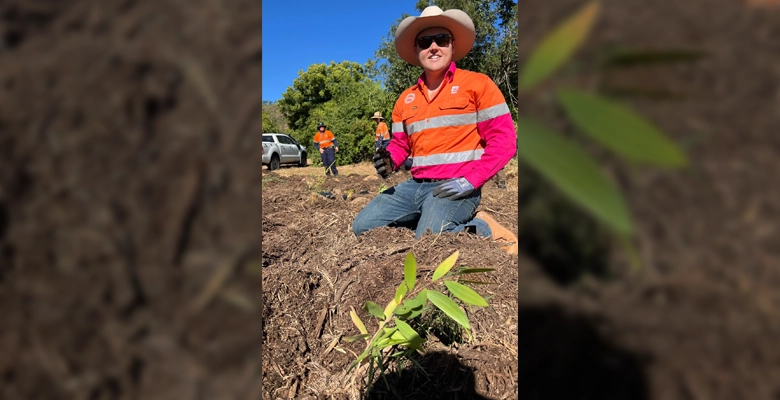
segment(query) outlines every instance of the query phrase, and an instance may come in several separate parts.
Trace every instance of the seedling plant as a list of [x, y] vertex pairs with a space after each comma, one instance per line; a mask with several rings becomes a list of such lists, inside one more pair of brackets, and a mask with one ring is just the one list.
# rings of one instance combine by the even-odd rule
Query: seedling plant
[[463, 283], [485, 283], [463, 279], [469, 274], [489, 272], [495, 270], [490, 268], [474, 268], [462, 267], [454, 268], [460, 251], [456, 251], [434, 269], [430, 282], [418, 283], [416, 259], [413, 253], [408, 253], [404, 263], [404, 280], [396, 289], [394, 298], [383, 308], [372, 301], [367, 301], [363, 307], [378, 322], [378, 329], [371, 333], [352, 307], [350, 317], [361, 334], [344, 338], [348, 343], [364, 339], [367, 344], [365, 349], [350, 366], [346, 372], [347, 375], [364, 360], [368, 360], [368, 383], [372, 382], [378, 369], [386, 385], [385, 375], [390, 359], [407, 359], [415, 362], [411, 356], [415, 352], [422, 352], [422, 345], [428, 340], [412, 327], [425, 310], [430, 309], [429, 302], [446, 316], [460, 326], [472, 341], [471, 328], [467, 315], [456, 300], [466, 305], [482, 307], [488, 306], [487, 301], [478, 293]]

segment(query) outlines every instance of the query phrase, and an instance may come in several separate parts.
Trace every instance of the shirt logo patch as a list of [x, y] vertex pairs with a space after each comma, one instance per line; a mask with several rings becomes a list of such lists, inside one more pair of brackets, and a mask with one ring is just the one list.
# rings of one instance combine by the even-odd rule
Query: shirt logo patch
[[417, 108], [417, 106], [413, 106], [412, 109], [412, 110], [416, 110]]
[[453, 86], [451, 90], [451, 94], [456, 94], [458, 92], [459, 86]]
[[411, 93], [407, 95], [404, 101], [405, 101], [405, 104], [408, 104], [415, 100], [415, 94], [413, 93]]

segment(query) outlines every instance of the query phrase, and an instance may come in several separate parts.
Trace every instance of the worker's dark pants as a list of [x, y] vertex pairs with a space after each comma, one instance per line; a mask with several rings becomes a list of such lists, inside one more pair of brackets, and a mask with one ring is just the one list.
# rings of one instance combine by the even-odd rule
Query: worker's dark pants
[[322, 161], [325, 167], [326, 171], [326, 175], [330, 175], [332, 170], [333, 175], [337, 177], [338, 173], [336, 166], [336, 161], [334, 145], [325, 149], [321, 155]]
[[387, 147], [392, 139], [384, 139], [380, 140], [376, 140], [375, 143], [375, 150], [377, 150], [377, 152], [380, 147], [384, 148], [388, 148]]

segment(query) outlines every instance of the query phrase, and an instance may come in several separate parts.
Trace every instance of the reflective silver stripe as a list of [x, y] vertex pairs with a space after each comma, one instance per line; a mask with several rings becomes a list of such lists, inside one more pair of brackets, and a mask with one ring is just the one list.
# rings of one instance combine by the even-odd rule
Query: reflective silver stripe
[[334, 140], [332, 139], [325, 139], [327, 140], [323, 140], [320, 142], [316, 142], [319, 143], [326, 143], [331, 142]]
[[392, 123], [392, 132], [404, 132], [403, 123], [401, 122], [396, 122]]
[[470, 161], [479, 160], [484, 152], [483, 148], [482, 149], [472, 150], [461, 152], [436, 154], [427, 156], [415, 156], [413, 159], [413, 166], [417, 167], [459, 163]]
[[483, 110], [477, 110], [477, 122], [482, 122], [502, 115], [510, 113], [507, 103], [502, 103]]
[[466, 114], [447, 115], [431, 118], [413, 123], [407, 126], [407, 135], [411, 135], [426, 129], [454, 126], [459, 126], [473, 124], [477, 123], [477, 113], [468, 113]]

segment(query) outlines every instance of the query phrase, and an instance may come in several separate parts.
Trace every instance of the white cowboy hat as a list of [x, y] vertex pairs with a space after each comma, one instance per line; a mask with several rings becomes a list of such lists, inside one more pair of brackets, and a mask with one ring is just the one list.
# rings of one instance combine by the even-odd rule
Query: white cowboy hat
[[375, 114], [370, 118], [373, 119], [377, 119], [384, 120], [384, 119], [381, 115], [381, 113], [377, 111], [377, 112], [373, 113]]
[[457, 44], [451, 60], [456, 61], [464, 57], [473, 47], [475, 39], [475, 28], [472, 20], [463, 10], [453, 9], [442, 11], [438, 6], [430, 6], [424, 9], [420, 17], [408, 17], [399, 24], [395, 34], [395, 43], [396, 51], [403, 60], [412, 65], [420, 66], [415, 47], [416, 36], [422, 31], [429, 28], [440, 27], [449, 30]]

